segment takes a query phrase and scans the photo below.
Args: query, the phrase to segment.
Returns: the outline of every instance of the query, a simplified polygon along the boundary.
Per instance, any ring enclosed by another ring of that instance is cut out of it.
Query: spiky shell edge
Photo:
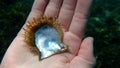
[[[40,53],[38,49],[35,44],[35,40],[34,42],[35,38],[35,36],[34,35],[37,30],[38,29],[44,25],[48,25],[54,27],[57,31],[60,37],[61,42],[63,42],[63,32],[60,24],[57,22],[55,17],[42,17],[40,18],[35,19],[35,17],[32,22],[29,22],[27,23],[25,29],[24,27],[25,32],[24,36],[24,40],[28,45],[29,46],[30,46],[31,51],[35,53],[39,54],[39,59],[42,59],[40,57]]]

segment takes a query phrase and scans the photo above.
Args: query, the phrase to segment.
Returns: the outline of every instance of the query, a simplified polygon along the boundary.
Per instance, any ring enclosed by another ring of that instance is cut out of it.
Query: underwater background
[[[97,60],[95,68],[120,68],[120,0],[93,0],[93,5],[92,3],[90,14],[88,18],[88,23],[85,34],[85,37],[90,36],[94,37],[95,41],[94,42],[94,52]],[[24,23],[30,11],[34,0],[0,0],[0,63],[7,49],[14,38]]]

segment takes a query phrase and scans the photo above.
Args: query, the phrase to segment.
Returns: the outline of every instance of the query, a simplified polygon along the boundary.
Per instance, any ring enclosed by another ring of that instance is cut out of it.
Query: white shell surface
[[[45,25],[41,27],[35,32],[35,43],[37,47],[40,52],[41,56],[41,60],[42,59],[46,58],[54,54],[59,52],[64,51],[65,47],[66,46],[62,43],[61,43],[59,34],[57,33],[59,32],[55,31],[57,30],[52,27],[48,25]]]

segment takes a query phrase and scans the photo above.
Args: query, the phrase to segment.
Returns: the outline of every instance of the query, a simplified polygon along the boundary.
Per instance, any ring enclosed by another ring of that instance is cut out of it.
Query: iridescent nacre
[[[62,42],[61,44],[61,40],[60,37],[56,29],[51,26],[47,25],[44,25],[38,29],[35,33],[35,44],[39,51],[41,56],[41,60],[42,59],[46,58],[52,55],[63,51],[66,50],[66,44],[65,46]]]

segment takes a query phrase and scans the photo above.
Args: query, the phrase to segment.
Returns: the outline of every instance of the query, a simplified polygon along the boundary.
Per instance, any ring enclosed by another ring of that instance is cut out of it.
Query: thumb
[[[87,37],[89,38],[84,39],[81,45],[78,55],[81,59],[80,61],[84,61],[82,62],[86,63],[90,65],[94,65],[95,63],[95,58],[93,52],[93,38],[91,37]]]

